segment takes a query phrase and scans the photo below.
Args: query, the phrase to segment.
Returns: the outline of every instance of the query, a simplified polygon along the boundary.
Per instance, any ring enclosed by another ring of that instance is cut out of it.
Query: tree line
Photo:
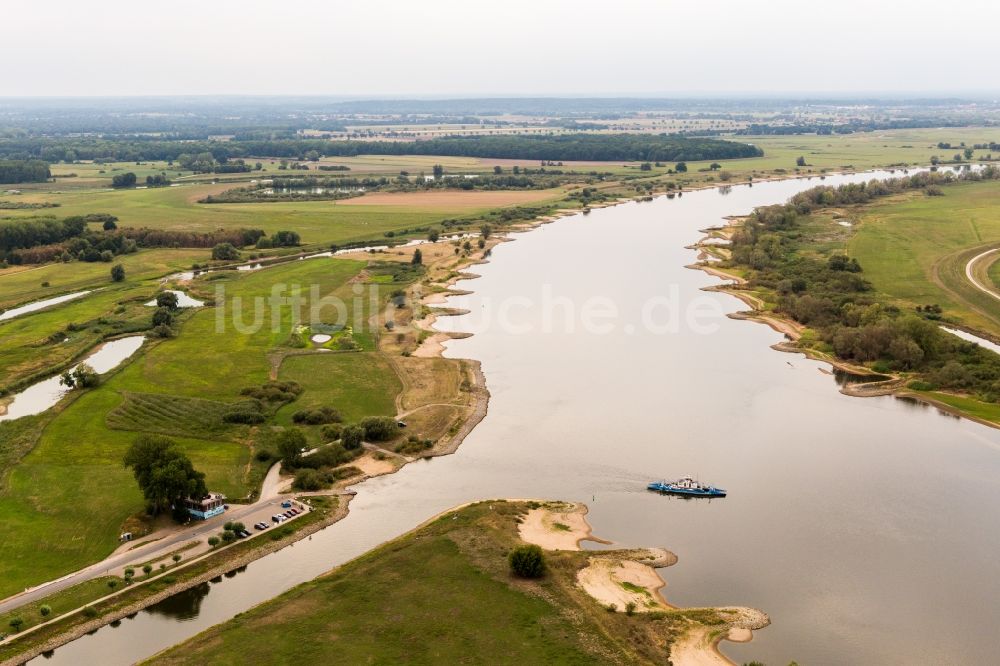
[[[313,151],[323,156],[352,156],[362,154],[395,155],[435,155],[506,158],[531,160],[660,161],[667,162],[756,157],[764,154],[760,148],[741,142],[660,134],[566,134],[558,135],[449,137],[409,142],[383,141],[333,141],[322,139],[229,141],[225,142],[90,138],[61,138],[36,137],[0,139],[0,157],[57,160],[70,154],[73,159],[128,161],[158,160],[175,161],[184,156],[195,156],[191,164],[211,171],[207,156],[219,164],[226,164],[229,160],[250,157],[267,157],[308,159],[307,154]]]
[[[45,161],[32,159],[26,160],[6,160],[0,161],[0,184],[12,184],[38,182],[44,182],[51,177],[49,166]]]
[[[917,372],[921,378],[911,386],[924,389],[938,388],[970,392],[986,402],[1000,402],[1000,357],[939,329],[941,307],[930,303],[908,312],[882,302],[863,274],[863,268],[856,260],[838,252],[823,258],[815,254],[815,237],[804,229],[803,217],[822,208],[852,205],[910,190],[922,190],[929,195],[934,188],[956,181],[1000,180],[1000,169],[989,167],[980,171],[967,171],[961,174],[926,172],[902,178],[833,187],[816,187],[794,196],[787,204],[757,208],[733,235],[731,265],[748,267],[748,285],[774,294],[776,310],[816,331],[806,335],[805,344],[831,351],[842,359],[869,364],[878,372],[896,370]]]
[[[111,261],[114,256],[135,252],[140,248],[169,247],[210,248],[225,243],[238,247],[254,245],[265,236],[264,230],[255,229],[221,229],[208,232],[199,232],[142,228],[118,228],[116,217],[106,214],[93,214],[85,216],[72,216],[61,220],[49,217],[0,222],[0,260],[16,265],[45,263],[52,261]],[[101,229],[91,229],[90,223],[101,223]],[[294,240],[298,240],[281,237],[282,244]]]

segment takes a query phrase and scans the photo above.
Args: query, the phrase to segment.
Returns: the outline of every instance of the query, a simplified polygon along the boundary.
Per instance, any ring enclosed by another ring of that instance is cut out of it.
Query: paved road
[[[967,264],[965,268],[966,277],[970,283],[978,289],[999,300],[1000,296],[997,291],[982,284],[974,277],[973,272],[974,267],[977,262],[992,253],[1000,251],[1000,248],[995,248],[986,251],[972,258]]]
[[[119,572],[127,566],[136,566],[168,555],[183,545],[195,540],[204,540],[220,531],[225,522],[240,521],[250,526],[255,522],[263,521],[270,523],[270,515],[275,514],[282,501],[289,498],[278,493],[288,481],[280,481],[277,463],[269,471],[262,486],[262,497],[250,505],[230,505],[230,509],[223,514],[208,520],[195,522],[190,527],[174,530],[164,537],[121,552],[114,553],[106,559],[58,579],[45,583],[14,596],[0,601],[0,615],[12,609],[41,599],[57,592],[101,576]]]

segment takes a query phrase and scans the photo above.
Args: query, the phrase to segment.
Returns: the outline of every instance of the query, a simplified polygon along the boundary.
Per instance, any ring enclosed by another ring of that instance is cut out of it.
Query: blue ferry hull
[[[705,489],[684,488],[657,482],[648,484],[648,489],[662,493],[671,494],[688,497],[726,497],[726,490],[712,487]]]

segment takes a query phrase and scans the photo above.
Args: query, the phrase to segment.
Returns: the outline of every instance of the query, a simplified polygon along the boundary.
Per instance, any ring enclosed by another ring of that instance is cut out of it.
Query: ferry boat
[[[647,487],[651,490],[663,493],[692,497],[725,497],[726,493],[725,489],[717,488],[713,486],[702,484],[691,477],[686,476],[682,478],[674,481],[658,481],[649,483]]]

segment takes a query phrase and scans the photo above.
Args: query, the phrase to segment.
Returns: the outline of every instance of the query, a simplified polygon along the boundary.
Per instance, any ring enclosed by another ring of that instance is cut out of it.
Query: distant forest
[[[216,142],[167,141],[154,139],[48,138],[22,138],[0,139],[0,158],[42,159],[49,162],[104,159],[118,161],[177,160],[180,155],[207,152],[220,162],[247,157],[305,158],[307,152],[314,151],[324,156],[352,156],[362,154],[397,155],[434,155],[503,158],[533,160],[661,161],[666,162],[729,159],[761,156],[763,152],[751,144],[715,139],[682,137],[673,135],[602,134],[567,134],[554,136],[505,136],[449,137],[415,142],[300,140],[255,140]]]
[[[0,162],[0,184],[12,184],[36,182],[44,182],[51,176],[48,164],[44,161],[38,160],[6,160]]]

